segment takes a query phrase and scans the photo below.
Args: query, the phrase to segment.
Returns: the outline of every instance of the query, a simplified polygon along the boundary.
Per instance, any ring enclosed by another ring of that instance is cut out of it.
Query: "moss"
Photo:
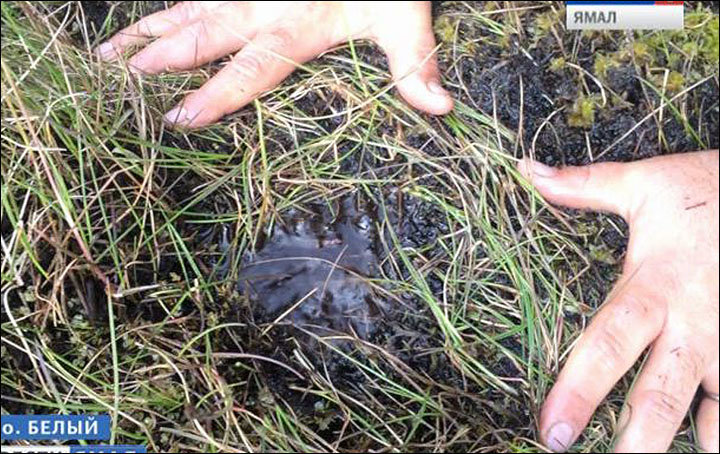
[[[718,37],[718,16],[707,7],[701,4],[695,10],[685,13],[685,28],[681,30],[668,30],[637,32],[635,40],[630,48],[622,49],[618,51],[620,59],[625,59],[634,56],[636,62],[641,65],[647,64],[660,66],[675,71],[680,71],[688,60],[700,60],[701,73],[711,73],[717,71],[719,51],[720,47]]]
[[[592,260],[598,262],[604,263],[609,265],[613,265],[617,263],[616,253],[611,248],[604,244],[591,244],[589,248],[590,250],[589,255]]]
[[[437,37],[440,42],[445,43],[450,43],[454,41],[455,35],[456,24],[449,16],[445,15],[438,17],[434,24],[434,30]]]
[[[594,74],[598,77],[603,80],[607,77],[607,73],[610,68],[618,67],[619,63],[614,56],[609,56],[602,54],[598,54],[594,62],[593,68]]]
[[[476,42],[472,41],[468,41],[463,44],[464,51],[466,54],[473,55],[473,56],[477,54],[478,50],[478,45]]]
[[[593,97],[587,96],[581,96],[575,100],[568,115],[568,125],[572,127],[578,127],[588,129],[594,124],[595,116],[596,101]]]
[[[699,51],[699,46],[697,42],[690,41],[683,44],[681,48],[682,48],[683,53],[686,54],[687,58],[692,58],[696,57]]]
[[[541,13],[537,15],[535,21],[534,34],[536,39],[539,39],[547,35],[554,26],[558,23],[560,19],[558,14],[551,9],[545,12]]]
[[[644,65],[653,64],[655,59],[650,47],[645,41],[635,41],[632,46],[632,54],[636,63],[640,65]]]
[[[507,50],[511,48],[514,41],[517,40],[517,34],[507,32],[502,35],[499,36],[498,43],[501,48]]]
[[[684,75],[676,71],[671,71],[669,75],[668,75],[666,87],[667,91],[671,93],[676,93],[682,90],[685,85],[685,80]]]
[[[564,57],[559,57],[552,59],[549,66],[549,70],[553,72],[558,73],[562,72],[566,67],[566,61]]]
[[[666,93],[668,96],[679,92],[686,86],[685,76],[683,74],[676,71],[670,71],[667,75],[665,71],[658,73],[654,73],[649,76],[648,80],[655,88],[660,93]]]
[[[594,222],[580,222],[576,227],[576,231],[578,235],[586,237],[591,237],[597,235],[599,230],[599,226]]]
[[[489,1],[487,2],[483,2],[483,8],[485,12],[496,11],[501,9],[504,7],[499,3],[501,2],[493,1]]]
[[[682,67],[682,62],[684,61],[683,56],[681,53],[677,52],[674,52],[670,53],[666,56],[667,60],[667,68],[671,69],[674,68],[678,68]]]
[[[698,55],[708,63],[717,65],[720,51],[719,36],[719,29],[720,25],[718,16],[709,9],[701,5],[694,11],[686,14],[684,35],[697,44],[696,49]]]
[[[718,16],[713,16],[715,17],[706,24],[705,44],[702,49],[704,57],[710,62],[718,65],[720,50],[719,33],[720,35],[720,22]]]

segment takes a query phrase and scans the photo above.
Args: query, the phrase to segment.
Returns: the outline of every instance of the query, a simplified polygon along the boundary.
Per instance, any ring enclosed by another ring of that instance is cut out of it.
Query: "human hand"
[[[294,71],[296,67],[334,46],[351,39],[369,39],[380,45],[387,54],[391,71],[401,94],[413,107],[434,114],[444,114],[452,109],[453,101],[441,85],[434,49],[435,42],[431,26],[430,2],[285,2],[185,1],[167,10],[152,14],[129,26],[98,47],[97,52],[103,60],[114,60],[124,52],[140,46],[146,46],[127,61],[133,71],[150,74],[194,68],[237,51],[228,64],[198,90],[190,94],[164,117],[169,123],[184,127],[199,127],[209,124],[249,103],[263,92],[272,89]]]
[[[712,151],[664,156],[626,164],[610,163],[555,169],[527,160],[521,161],[519,169],[548,201],[569,207],[608,211],[622,215],[629,224],[630,237],[622,276],[601,309],[574,348],[544,404],[540,420],[540,432],[544,443],[552,450],[563,451],[570,447],[588,423],[594,411],[616,383],[636,362],[646,347],[651,346],[651,352],[627,399],[618,421],[615,448],[617,452],[653,452],[667,450],[700,384],[705,392],[696,417],[699,446],[710,452],[718,452],[718,151]]]

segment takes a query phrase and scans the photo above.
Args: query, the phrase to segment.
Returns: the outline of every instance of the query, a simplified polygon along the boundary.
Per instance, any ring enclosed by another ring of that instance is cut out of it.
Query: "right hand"
[[[718,150],[660,156],[630,163],[600,163],[580,167],[552,168],[527,160],[521,161],[520,170],[548,201],[571,208],[607,211],[622,215],[628,223],[630,233],[622,276],[604,304],[575,345],[543,406],[540,418],[540,430],[544,443],[554,451],[566,451],[581,434],[598,406],[615,385],[649,348],[649,353],[627,396],[625,405],[617,420],[615,452],[664,452],[670,445],[687,412],[699,386],[705,391],[694,420],[699,444],[705,451],[718,452],[719,320],[718,170],[720,161]]]

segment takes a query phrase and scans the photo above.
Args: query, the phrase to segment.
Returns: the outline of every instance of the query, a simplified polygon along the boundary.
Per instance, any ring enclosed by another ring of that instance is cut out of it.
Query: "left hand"
[[[555,169],[527,160],[520,162],[520,170],[549,202],[571,207],[608,211],[622,215],[629,224],[630,236],[623,273],[607,300],[571,353],[543,407],[540,420],[540,432],[544,443],[553,451],[564,451],[571,446],[586,426],[599,404],[648,347],[651,351],[627,398],[619,418],[615,450],[619,452],[664,452],[670,445],[700,384],[705,392],[695,419],[699,446],[709,452],[718,452],[718,274],[718,151],[712,151],[663,156],[627,164],[607,163]]]
[[[181,103],[165,115],[165,120],[172,125],[190,128],[205,126],[242,107],[280,83],[299,66],[331,48],[349,40],[370,39],[382,47],[386,54],[398,91],[414,107],[432,114],[444,114],[452,110],[453,102],[447,91],[442,88],[434,49],[435,41],[432,30],[430,2],[394,1],[390,2],[346,1],[329,2],[317,1],[290,2],[250,1],[184,1],[170,8],[150,15],[127,27],[99,46],[96,51],[102,60],[114,60],[125,52],[144,47],[127,61],[133,72],[155,74],[166,71],[190,69],[234,53],[230,61],[201,87],[187,96]]]

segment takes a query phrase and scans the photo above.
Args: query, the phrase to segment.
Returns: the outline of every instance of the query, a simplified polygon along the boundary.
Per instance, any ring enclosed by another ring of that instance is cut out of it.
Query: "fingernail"
[[[526,177],[531,176],[535,176],[548,178],[553,177],[557,174],[557,169],[546,165],[534,160],[525,160],[525,169],[531,173],[531,175],[526,175]]]
[[[186,109],[183,107],[178,106],[166,113],[164,117],[165,122],[173,126],[186,126],[190,123],[191,119]]]
[[[116,53],[113,44],[109,42],[106,42],[97,47],[96,52],[99,57],[103,60],[109,60],[116,56]]]
[[[566,422],[558,422],[552,426],[548,432],[547,439],[547,447],[554,452],[564,452],[569,448],[573,438],[573,429]]]
[[[448,96],[448,93],[442,86],[439,82],[433,80],[433,81],[428,82],[427,86],[429,91],[430,91],[435,94],[443,96]]]

